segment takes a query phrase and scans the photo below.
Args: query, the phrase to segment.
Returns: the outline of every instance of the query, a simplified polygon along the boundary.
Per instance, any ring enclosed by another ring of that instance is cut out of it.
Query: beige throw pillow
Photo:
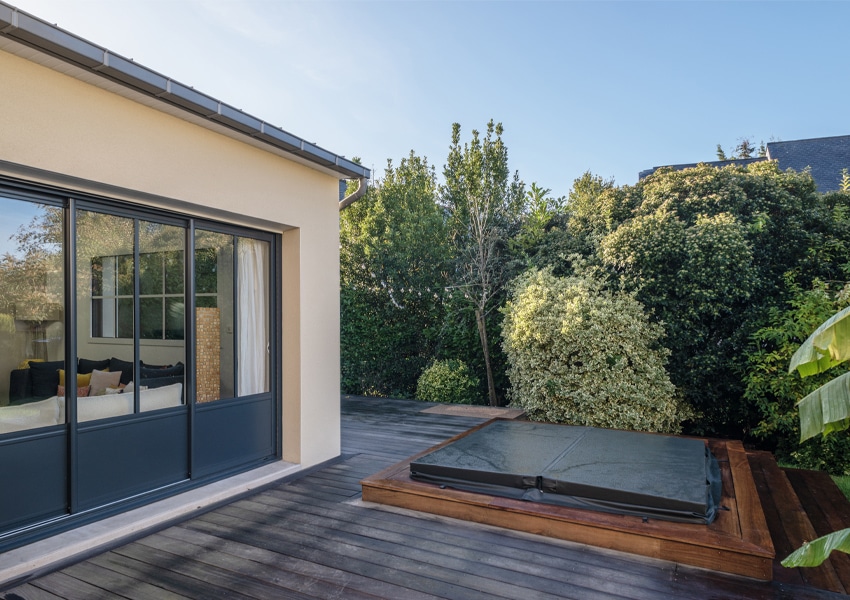
[[[104,371],[94,370],[91,375],[89,396],[95,396],[104,395],[108,387],[118,387],[121,376],[121,371]]]

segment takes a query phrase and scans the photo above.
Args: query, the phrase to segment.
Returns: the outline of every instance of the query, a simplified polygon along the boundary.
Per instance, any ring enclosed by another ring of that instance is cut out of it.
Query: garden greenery
[[[848,444],[839,436],[800,444],[793,405],[813,384],[790,380],[780,372],[789,352],[809,333],[802,330],[837,301],[834,293],[850,272],[850,192],[819,193],[810,174],[782,171],[772,161],[718,168],[706,164],[684,170],[661,169],[632,185],[619,185],[588,173],[577,179],[566,199],[549,197],[545,185],[526,186],[509,168],[500,127],[490,122],[482,135],[463,145],[454,125],[441,185],[428,161],[412,153],[397,164],[389,163],[383,178],[373,182],[366,196],[343,212],[340,220],[342,383],[344,393],[414,397],[420,375],[435,360],[462,360],[478,385],[473,403],[502,402],[507,398],[559,398],[558,388],[575,384],[575,369],[542,374],[539,382],[515,378],[531,364],[517,364],[520,348],[507,341],[517,334],[506,321],[519,302],[506,291],[524,286],[532,275],[586,280],[585,293],[600,311],[616,304],[642,307],[635,322],[648,329],[647,350],[663,366],[645,371],[662,390],[662,415],[637,386],[629,394],[613,375],[606,385],[620,387],[619,399],[634,398],[624,418],[629,427],[676,430],[695,435],[736,438],[777,453],[794,464],[842,473],[849,469]],[[599,367],[601,377],[639,362],[637,346],[609,352]],[[613,423],[612,392],[604,399],[581,396],[585,413],[599,412],[598,422]],[[582,335],[583,348],[609,348],[611,331],[601,326]],[[820,282],[829,282],[831,298],[815,308]],[[564,404],[557,409],[545,418],[565,419]],[[668,383],[658,374],[666,369]]]
[[[788,365],[793,355],[811,332],[837,311],[847,306],[849,290],[845,287],[835,291],[826,283],[817,281],[810,290],[802,290],[793,285],[794,295],[786,307],[772,309],[768,323],[752,336],[752,344],[748,351],[748,363],[745,376],[745,400],[756,407],[762,417],[753,431],[756,438],[773,449],[779,461],[803,468],[822,470],[838,475],[850,475],[850,435],[817,436],[802,442],[797,402],[836,376],[848,371],[846,365],[837,366],[828,372],[801,378],[796,372],[788,373]]]
[[[599,283],[588,278],[558,278],[548,270],[531,270],[520,277],[504,310],[503,343],[510,365],[511,396],[514,404],[524,409],[530,419],[557,423],[659,432],[678,432],[689,411],[676,399],[675,390],[663,365],[668,352],[657,343],[663,332],[660,325],[650,322],[640,303],[629,294],[605,290]]]
[[[479,383],[476,377],[472,375],[464,362],[459,360],[449,359],[451,360],[437,360],[424,370],[417,382],[416,398],[423,401],[462,404],[474,404],[477,396]]]

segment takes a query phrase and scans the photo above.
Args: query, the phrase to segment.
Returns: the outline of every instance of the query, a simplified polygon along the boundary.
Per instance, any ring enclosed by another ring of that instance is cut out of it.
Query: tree
[[[716,149],[717,160],[722,161],[751,158],[754,156],[763,157],[767,157],[767,148],[763,140],[756,149],[750,138],[743,138],[739,138],[738,143],[735,147],[731,155],[727,155],[720,144],[717,144]]]
[[[342,213],[340,218],[341,342],[343,390],[347,392],[412,397],[419,375],[436,353],[436,340],[443,318],[443,303],[449,265],[450,249],[443,213],[437,202],[437,185],[434,170],[427,161],[411,152],[396,168],[389,160],[382,180],[371,186],[365,196]]]
[[[568,196],[566,207],[569,231],[575,237],[581,252],[588,257],[596,253],[601,240],[630,216],[632,211],[641,200],[632,195],[628,187],[615,187],[612,180],[604,180],[599,176],[586,172],[581,177],[575,180]]]
[[[509,240],[512,250],[521,254],[528,260],[530,254],[542,240],[546,233],[547,227],[553,219],[563,210],[564,198],[554,198],[550,197],[551,188],[541,188],[536,182],[531,184],[531,188],[526,191],[525,202],[525,209],[523,213],[519,232]]]
[[[632,291],[666,330],[663,344],[672,351],[668,367],[671,379],[701,417],[691,425],[691,433],[744,437],[760,418],[754,408],[742,401],[746,351],[752,334],[765,324],[770,307],[786,302],[791,294],[784,277],[789,270],[797,274],[800,286],[809,287],[813,279],[833,280],[841,276],[840,265],[846,260],[849,236],[838,224],[843,206],[831,210],[817,193],[810,175],[780,171],[773,162],[759,162],[744,167],[730,166],[719,169],[706,165],[680,171],[662,169],[638,183],[599,196],[613,201],[609,207],[598,212],[614,217],[598,231],[610,231],[600,240],[597,251],[602,263],[628,291]]]
[[[747,138],[740,138],[738,144],[735,149],[735,157],[738,158],[745,159],[752,158],[755,151],[756,151],[751,141]]]
[[[498,405],[488,332],[487,320],[512,273],[508,248],[508,241],[519,222],[524,199],[524,187],[517,174],[510,177],[507,148],[502,140],[503,126],[490,120],[483,140],[477,130],[472,130],[472,140],[462,146],[460,139],[461,129],[458,123],[453,124],[450,151],[444,170],[445,183],[441,190],[442,201],[447,211],[450,234],[456,260],[452,288],[459,292],[464,304],[472,309],[481,346],[490,405]]]

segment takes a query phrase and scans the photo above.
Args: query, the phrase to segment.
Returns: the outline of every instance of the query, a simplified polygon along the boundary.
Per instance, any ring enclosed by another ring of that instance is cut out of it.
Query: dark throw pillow
[[[109,371],[114,372],[119,370],[122,374],[120,378],[120,383],[127,384],[133,379],[133,363],[129,361],[126,361],[112,357],[109,361]]]
[[[59,384],[59,369],[64,369],[64,361],[53,361],[49,362],[31,362],[30,365],[32,392],[33,397],[38,398],[48,398],[56,395]]]
[[[182,377],[184,373],[184,365],[181,361],[174,365],[161,368],[153,368],[149,366],[143,366],[141,370],[141,379],[171,377]]]
[[[78,358],[78,374],[86,374],[91,373],[95,370],[103,371],[110,367],[110,359],[98,360],[91,360],[83,358]]]

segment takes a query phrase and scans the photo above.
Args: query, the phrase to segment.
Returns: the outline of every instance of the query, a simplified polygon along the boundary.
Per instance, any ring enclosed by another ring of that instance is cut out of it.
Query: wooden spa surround
[[[485,423],[366,478],[361,481],[363,500],[566,540],[768,581],[772,579],[775,551],[746,453],[740,441],[707,440],[710,449],[720,463],[722,482],[721,510],[711,525],[680,523],[531,502],[452,489],[413,480],[409,477],[410,462],[469,434],[486,425]]]

